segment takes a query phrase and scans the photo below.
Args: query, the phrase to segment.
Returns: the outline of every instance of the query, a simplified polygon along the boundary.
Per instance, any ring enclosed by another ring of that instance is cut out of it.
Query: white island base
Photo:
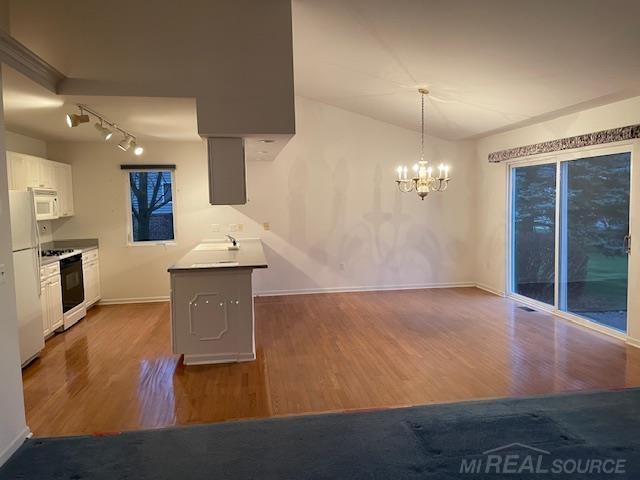
[[[261,242],[257,240],[243,240],[239,250],[210,250],[199,245],[169,270],[171,279],[171,316],[172,348],[174,353],[184,354],[184,365],[192,365],[252,361],[256,359],[252,279],[253,268],[266,268]]]

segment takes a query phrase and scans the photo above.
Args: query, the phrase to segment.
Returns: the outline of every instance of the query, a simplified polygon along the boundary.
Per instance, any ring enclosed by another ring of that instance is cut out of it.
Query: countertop
[[[41,245],[42,250],[55,249],[71,249],[78,250],[83,253],[99,248],[99,244],[98,239],[73,239],[71,240],[59,240],[51,242],[46,242]],[[60,261],[59,257],[41,257],[41,262],[39,263],[43,266],[58,262]]]
[[[55,240],[52,242],[43,243],[41,247],[43,250],[52,249],[70,249],[79,250],[84,252],[99,248],[99,243],[98,239],[71,239],[69,240]]]
[[[227,241],[209,241],[200,243],[190,251],[175,264],[168,268],[169,272],[183,271],[196,270],[194,271],[209,270],[224,270],[236,268],[267,268],[268,266],[264,253],[262,243],[260,239],[238,239],[239,250],[230,250],[226,248],[231,244]]]

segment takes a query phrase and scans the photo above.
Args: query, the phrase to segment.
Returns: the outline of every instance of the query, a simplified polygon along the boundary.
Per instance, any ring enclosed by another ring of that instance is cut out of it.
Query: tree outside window
[[[173,202],[173,178],[172,171],[133,171],[129,172],[131,232],[133,242],[154,242],[171,241],[175,240]]]

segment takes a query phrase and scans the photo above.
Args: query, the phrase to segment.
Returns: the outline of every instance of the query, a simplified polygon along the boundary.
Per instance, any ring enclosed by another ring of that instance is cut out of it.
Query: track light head
[[[113,133],[110,129],[106,127],[100,122],[96,122],[95,124],[95,128],[100,132],[100,134],[104,141],[108,141],[113,135]]]
[[[134,139],[129,135],[128,135],[123,138],[123,140],[118,144],[118,148],[126,152],[127,151],[131,148],[131,144],[133,143]]]
[[[134,141],[132,141],[131,144],[131,148],[133,148],[133,153],[137,156],[141,156],[144,152],[144,148],[140,145],[139,145]]]
[[[81,111],[79,115],[74,113],[66,115],[66,122],[68,127],[71,128],[75,127],[83,123],[88,123],[90,120],[88,115]]]

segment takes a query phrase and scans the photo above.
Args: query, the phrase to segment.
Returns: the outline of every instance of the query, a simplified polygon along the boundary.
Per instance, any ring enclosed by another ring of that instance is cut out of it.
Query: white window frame
[[[505,265],[505,291],[507,297],[520,303],[538,310],[548,312],[554,315],[572,322],[614,337],[625,340],[629,340],[630,322],[636,308],[631,290],[638,272],[629,257],[627,312],[627,332],[622,332],[571,313],[560,310],[559,306],[560,296],[559,286],[560,274],[560,249],[561,171],[562,163],[587,157],[626,153],[630,153],[630,196],[629,231],[633,237],[634,223],[634,191],[637,187],[634,176],[635,154],[640,150],[640,141],[634,140],[608,145],[591,146],[569,151],[556,152],[515,159],[506,162],[507,201],[506,236],[507,243]],[[514,240],[512,225],[513,213],[513,173],[515,168],[554,163],[556,167],[555,247],[554,278],[554,304],[550,305],[543,302],[526,297],[513,291],[514,282],[512,269]],[[636,244],[640,241],[638,237]]]
[[[176,217],[176,173],[175,169],[163,168],[152,169],[144,168],[139,169],[129,169],[123,170],[124,174],[127,210],[126,215],[127,226],[126,231],[127,238],[126,239],[127,246],[134,247],[165,246],[173,246],[177,245],[177,239],[178,235]],[[133,218],[131,198],[130,179],[130,173],[135,173],[137,172],[168,172],[171,176],[172,204],[172,213],[174,238],[172,240],[156,241],[133,241]]]

